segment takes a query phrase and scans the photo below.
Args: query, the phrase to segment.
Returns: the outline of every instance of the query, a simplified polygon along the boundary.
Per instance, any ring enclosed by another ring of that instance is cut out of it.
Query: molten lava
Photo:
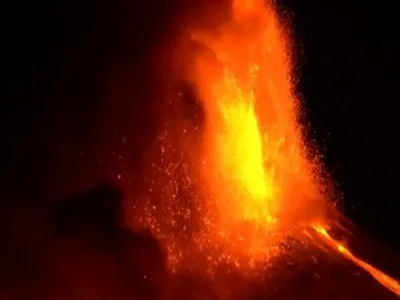
[[[313,228],[319,235],[327,245],[361,268],[367,272],[375,279],[384,286],[390,290],[397,295],[400,296],[400,283],[376,268],[357,257],[348,249],[343,245],[331,237],[325,228],[321,225],[313,225]]]
[[[293,87],[290,76],[291,72],[291,63],[288,51],[288,39],[278,20],[275,10],[270,6],[265,7],[262,1],[234,1],[232,8],[232,18],[230,22],[215,32],[195,32],[193,38],[205,48],[196,57],[192,76],[205,110],[205,134],[203,144],[203,153],[204,157],[203,174],[211,195],[208,209],[214,213],[214,225],[212,243],[229,250],[227,256],[236,258],[241,257],[244,264],[264,261],[272,255],[280,253],[280,244],[285,242],[288,234],[301,238],[296,229],[303,224],[322,218],[325,205],[325,200],[320,183],[316,160],[310,159],[311,155],[306,149],[299,121],[299,105],[293,94]]]
[[[194,270],[198,267],[212,273],[221,265],[239,269],[245,273],[265,267],[270,259],[284,253],[291,241],[310,242],[304,232],[313,228],[315,242],[322,241],[336,251],[365,270],[399,296],[399,283],[357,258],[346,248],[331,237],[325,228],[328,221],[325,213],[329,207],[326,195],[317,157],[306,144],[300,121],[300,105],[294,94],[289,39],[286,31],[271,3],[260,0],[234,0],[229,20],[214,30],[199,30],[191,33],[191,38],[197,45],[187,76],[194,85],[204,110],[204,121],[202,130],[191,130],[185,127],[181,133],[173,123],[174,133],[162,138],[160,167],[166,175],[167,181],[162,190],[162,206],[146,205],[146,216],[138,221],[149,226],[166,245],[170,267],[175,271],[187,268]],[[195,144],[193,135],[201,135],[199,144]],[[168,155],[168,151],[174,151],[175,155]]]

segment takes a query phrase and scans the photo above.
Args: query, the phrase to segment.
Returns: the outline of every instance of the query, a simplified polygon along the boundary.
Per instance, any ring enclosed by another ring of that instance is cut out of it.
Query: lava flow
[[[201,130],[190,131],[185,128],[182,134],[201,135],[199,146],[184,146],[167,139],[170,146],[162,145],[163,153],[174,146],[182,148],[186,162],[178,161],[167,167],[174,191],[164,192],[162,214],[156,216],[156,207],[147,208],[148,217],[144,221],[167,246],[170,266],[176,271],[188,267],[195,269],[193,260],[197,260],[201,266],[211,272],[221,264],[240,269],[244,274],[263,267],[272,258],[284,254],[294,240],[306,243],[310,241],[304,233],[308,229],[314,230],[314,242],[323,242],[336,252],[365,270],[381,283],[400,296],[399,283],[356,257],[346,248],[329,235],[324,224],[328,223],[327,212],[330,208],[325,180],[322,174],[318,157],[307,144],[304,137],[304,129],[300,125],[301,109],[293,91],[292,63],[289,51],[291,45],[287,30],[280,21],[272,3],[259,0],[235,0],[232,4],[229,20],[214,30],[200,30],[192,32],[190,37],[197,46],[187,77],[194,86],[204,110],[204,120]],[[175,192],[182,182],[190,186],[191,193]],[[191,197],[195,207],[182,203],[182,197]],[[187,226],[192,227],[188,234]]]
[[[384,286],[390,290],[395,294],[400,296],[400,283],[376,268],[355,256],[352,252],[343,245],[331,237],[325,228],[321,225],[314,225],[313,228],[315,230],[328,246],[335,250],[349,260],[366,271],[375,279]]]

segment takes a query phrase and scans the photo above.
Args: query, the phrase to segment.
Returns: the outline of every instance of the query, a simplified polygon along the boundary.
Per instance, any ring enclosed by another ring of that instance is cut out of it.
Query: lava
[[[203,144],[203,176],[211,195],[208,204],[214,220],[210,234],[212,243],[224,249],[228,249],[226,255],[233,258],[241,257],[242,266],[256,265],[281,252],[281,244],[287,242],[287,235],[294,235],[297,239],[302,237],[296,228],[317,219],[323,219],[326,202],[319,176],[317,159],[310,159],[312,153],[307,149],[299,122],[299,103],[294,95],[291,77],[291,60],[288,52],[289,40],[272,6],[255,1],[234,1],[232,8],[232,18],[229,23],[214,32],[196,32],[191,36],[206,49],[196,55],[192,77],[205,110],[205,130]],[[211,239],[207,234],[206,243]]]
[[[158,206],[147,203],[145,216],[138,221],[147,226],[164,242],[168,252],[169,266],[176,273],[182,269],[201,270],[212,274],[218,266],[236,268],[247,274],[264,267],[274,257],[284,254],[292,240],[309,242],[304,230],[314,229],[316,242],[322,241],[334,251],[361,267],[387,288],[400,295],[399,284],[393,279],[358,258],[329,235],[324,224],[329,223],[327,212],[330,208],[330,195],[326,194],[326,184],[317,155],[306,141],[300,120],[301,112],[300,104],[294,92],[293,64],[290,52],[291,40],[272,3],[259,0],[235,0],[232,4],[229,20],[215,30],[195,30],[190,33],[191,42],[197,45],[197,50],[191,52],[192,59],[185,75],[194,87],[204,110],[204,119],[200,128],[190,129],[191,125],[174,116],[161,138],[161,157],[158,167],[166,178],[162,191],[162,204]]]
[[[317,224],[312,226],[313,228],[325,242],[326,244],[352,262],[367,272],[375,279],[384,286],[390,290],[397,295],[400,296],[400,283],[386,274],[369,264],[357,257],[346,247],[342,244],[337,241],[329,235],[328,231],[321,225]]]

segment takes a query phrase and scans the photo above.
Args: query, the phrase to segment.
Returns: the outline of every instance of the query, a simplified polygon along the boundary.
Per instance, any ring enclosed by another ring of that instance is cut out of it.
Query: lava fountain
[[[190,33],[190,40],[198,46],[190,53],[191,59],[185,75],[194,87],[204,111],[202,130],[191,130],[185,125],[180,133],[176,120],[168,128],[174,128],[174,137],[189,136],[183,139],[161,138],[162,162],[157,167],[167,174],[161,208],[148,204],[145,217],[139,220],[143,225],[149,226],[166,246],[171,269],[176,272],[184,268],[196,269],[195,265],[212,273],[220,266],[240,269],[244,275],[264,267],[273,258],[283,254],[293,241],[308,243],[322,242],[362,268],[395,293],[400,295],[399,283],[357,258],[346,248],[331,237],[327,230],[329,222],[327,215],[331,207],[328,200],[332,197],[326,191],[327,184],[321,171],[318,155],[306,142],[301,124],[301,110],[299,101],[295,98],[291,56],[289,52],[291,46],[287,28],[282,24],[272,3],[259,0],[236,0],[232,2],[229,20],[223,25],[211,30],[195,30]],[[179,153],[179,159],[165,153],[172,148]]]
[[[209,231],[214,235],[213,243],[222,243],[222,248],[230,249],[229,257],[239,257],[248,262],[264,261],[272,255],[280,253],[280,244],[286,240],[288,235],[300,236],[297,232],[302,225],[324,218],[324,212],[326,205],[323,187],[319,174],[318,161],[306,147],[299,122],[299,104],[293,94],[293,87],[291,77],[291,65],[287,35],[278,20],[275,10],[270,6],[265,7],[261,1],[234,1],[232,8],[232,18],[230,22],[215,32],[196,32],[191,37],[203,46],[195,58],[192,77],[205,110],[205,130],[203,144],[203,176],[210,192],[209,211],[213,212],[214,228]]]

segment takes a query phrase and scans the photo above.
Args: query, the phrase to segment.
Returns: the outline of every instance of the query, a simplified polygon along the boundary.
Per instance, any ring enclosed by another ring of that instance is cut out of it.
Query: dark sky
[[[140,173],[146,153],[157,126],[152,117],[153,108],[157,105],[157,74],[154,67],[157,45],[168,37],[166,30],[180,13],[196,9],[184,1],[127,1],[94,1],[63,0],[59,1],[11,2],[6,17],[6,32],[2,39],[2,72],[6,81],[1,103],[1,172],[3,184],[0,207],[2,215],[26,207],[38,210],[52,202],[81,189],[86,188],[106,177],[114,178],[123,171],[133,178]],[[397,102],[400,95],[398,23],[395,8],[384,1],[366,3],[362,1],[282,1],[283,5],[293,14],[293,28],[299,54],[300,91],[304,100],[315,137],[325,156],[328,169],[337,181],[344,196],[345,211],[354,222],[380,241],[400,251],[400,226],[397,205],[399,198],[398,189]],[[214,1],[199,1],[196,5],[200,6]]]
[[[306,1],[297,1],[293,6],[297,35],[302,42],[305,55],[303,68],[301,89],[308,106],[313,128],[326,156],[328,168],[336,178],[344,195],[344,201],[348,215],[357,223],[381,239],[399,247],[400,237],[397,208],[397,191],[398,149],[396,120],[398,119],[396,102],[399,97],[399,59],[398,24],[393,9],[385,1],[372,3],[361,3],[354,1],[329,1],[320,5]]]

